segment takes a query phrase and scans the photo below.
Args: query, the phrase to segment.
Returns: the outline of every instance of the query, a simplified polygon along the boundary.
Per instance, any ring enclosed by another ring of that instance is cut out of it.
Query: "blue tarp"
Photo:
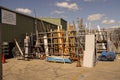
[[[111,52],[109,52],[103,51],[99,57],[98,56],[98,60],[105,61],[114,61],[116,58],[116,53],[114,52],[109,51]]]

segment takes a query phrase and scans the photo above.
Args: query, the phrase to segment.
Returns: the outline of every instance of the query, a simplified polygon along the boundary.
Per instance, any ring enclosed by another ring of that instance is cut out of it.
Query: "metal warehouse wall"
[[[65,21],[65,20],[61,18],[60,22],[61,21],[60,25],[61,24],[63,27],[63,29],[67,30],[67,21]]]
[[[66,30],[67,28],[67,21],[63,20],[65,19],[59,18],[38,18],[40,19],[51,23],[57,25],[62,25],[63,29]]]
[[[4,41],[9,42],[13,42],[15,38],[18,40],[23,40],[25,36],[26,33],[30,34],[34,32],[35,32],[35,21],[36,19],[33,17],[22,14],[8,9],[1,7],[0,8],[1,9],[3,9],[16,13],[16,25],[13,25],[0,23],[0,27],[3,29],[1,30],[2,36],[2,43]],[[38,25],[37,23],[38,29],[39,32],[50,31],[50,29],[54,29],[58,27],[57,26],[47,22],[39,20],[37,20],[37,21]]]
[[[37,19],[37,27],[39,32],[47,32],[51,30],[52,28],[52,30],[57,29],[57,25],[52,24],[45,21],[44,21]],[[35,30],[34,29],[34,31],[35,31]]]
[[[2,29],[2,41],[7,41],[7,42],[15,40],[13,39],[15,38],[20,39],[24,37],[25,35],[25,33],[29,33],[29,35],[32,31],[33,33],[34,27],[33,29],[34,25],[34,19],[29,17],[24,16],[19,14],[16,14],[16,25],[2,24],[1,23]]]

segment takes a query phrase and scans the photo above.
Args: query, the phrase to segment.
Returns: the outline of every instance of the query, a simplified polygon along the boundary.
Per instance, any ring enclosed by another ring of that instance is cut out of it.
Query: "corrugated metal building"
[[[43,21],[39,19],[37,19],[33,17],[23,14],[17,12],[0,6],[0,24],[1,32],[2,42],[4,41],[9,42],[13,42],[15,38],[18,40],[23,40],[23,37],[24,39],[26,33],[28,33],[30,36],[30,34],[35,32],[35,20],[37,20],[38,31],[40,32],[49,31],[51,30],[49,29],[56,29],[57,27],[57,25],[44,21]]]

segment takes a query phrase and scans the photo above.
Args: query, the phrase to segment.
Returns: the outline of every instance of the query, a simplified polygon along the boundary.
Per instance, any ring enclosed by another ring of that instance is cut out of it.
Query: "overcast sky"
[[[117,26],[120,26],[120,0],[0,0],[0,6],[3,6],[12,10],[20,12],[31,16],[35,16],[34,10],[35,8],[37,17],[51,17],[62,18],[68,21],[72,22],[74,20],[77,25],[77,19],[79,18],[83,18],[84,24],[89,23],[91,23],[91,27],[96,27],[96,25],[100,25],[100,27],[105,27],[105,28]]]

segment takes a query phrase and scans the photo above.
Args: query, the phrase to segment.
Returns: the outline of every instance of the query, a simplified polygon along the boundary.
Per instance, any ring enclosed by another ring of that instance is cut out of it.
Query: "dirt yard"
[[[6,60],[8,62],[3,64],[3,80],[120,80],[120,60],[117,60],[113,62],[97,62],[96,66],[93,68],[77,67],[76,66],[76,62],[69,64],[58,63],[48,62],[44,60],[34,59],[29,61],[19,60],[18,60],[15,58]]]

